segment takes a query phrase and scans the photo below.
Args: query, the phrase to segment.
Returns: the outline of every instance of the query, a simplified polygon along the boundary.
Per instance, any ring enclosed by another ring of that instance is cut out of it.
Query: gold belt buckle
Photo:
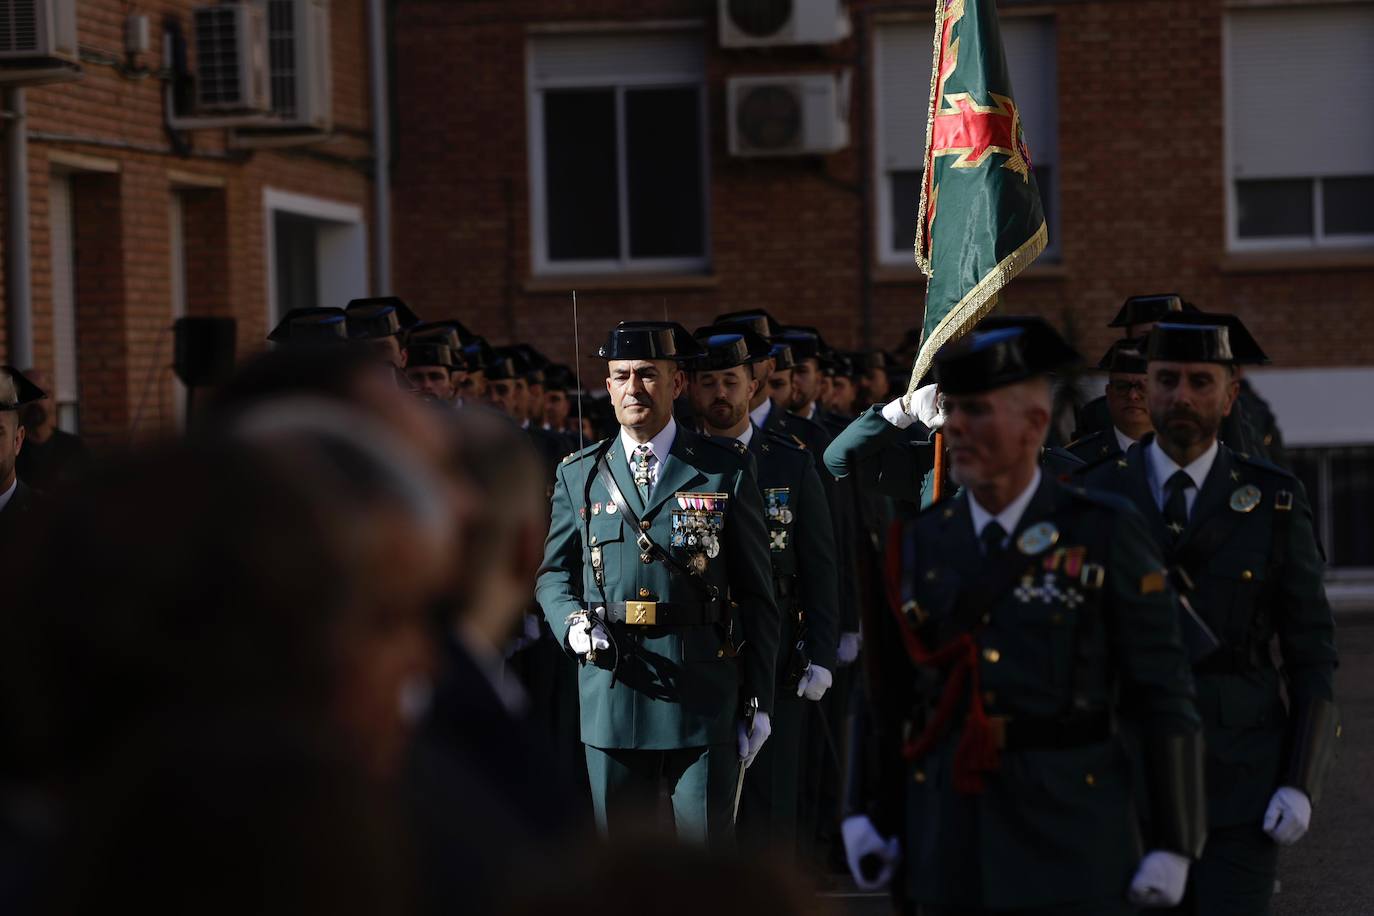
[[[650,601],[627,601],[625,605],[626,609],[626,624],[631,625],[651,626],[656,624],[657,603]]]

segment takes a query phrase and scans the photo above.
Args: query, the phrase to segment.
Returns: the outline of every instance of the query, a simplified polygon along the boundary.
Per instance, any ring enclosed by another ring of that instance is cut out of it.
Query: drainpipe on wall
[[[372,295],[389,295],[391,291],[391,219],[390,196],[390,134],[387,45],[388,41],[387,18],[383,0],[368,0],[368,11],[371,65],[370,69],[374,165],[374,229],[373,234],[375,271],[372,284]]]
[[[6,206],[5,267],[5,287],[8,324],[7,359],[9,364],[21,369],[31,367],[34,361],[33,348],[29,218],[29,175],[25,91],[21,88],[4,89],[3,102],[7,124],[4,143],[6,164],[5,187]]]

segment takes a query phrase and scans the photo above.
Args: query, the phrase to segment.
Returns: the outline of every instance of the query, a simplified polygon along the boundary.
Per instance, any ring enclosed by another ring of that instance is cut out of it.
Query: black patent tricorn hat
[[[1220,325],[1227,329],[1232,356],[1235,363],[1252,365],[1267,364],[1270,360],[1243,322],[1238,316],[1226,313],[1215,313],[1192,311],[1169,317],[1169,323],[1189,325]]]
[[[682,362],[694,359],[702,354],[703,350],[687,329],[677,322],[645,321],[624,321],[610,331],[605,344],[598,349],[597,356],[609,360],[667,360]]]
[[[348,335],[344,310],[334,307],[304,307],[290,310],[269,334],[267,340],[295,345],[318,345],[341,344],[347,342]]]
[[[386,296],[354,299],[350,301],[344,310],[347,320],[348,337],[353,340],[378,339],[396,335],[419,323],[419,319],[399,297]]]
[[[954,343],[948,344],[936,353],[933,364],[933,376],[941,392],[952,395],[978,394],[1057,371],[1080,361],[1081,357],[1050,325],[1040,318],[1008,316],[985,320],[972,332]]]
[[[791,344],[781,340],[773,340],[768,354],[774,361],[774,371],[789,370],[795,368],[795,359]]]
[[[746,327],[763,337],[774,337],[782,331],[783,325],[775,319],[765,309],[759,308],[724,313],[717,316],[712,324],[719,326]]]
[[[1197,362],[1232,364],[1236,362],[1230,339],[1229,330],[1225,325],[1215,323],[1203,324],[1160,322],[1150,332],[1147,340],[1146,357],[1149,362],[1163,361],[1184,363]]]
[[[445,343],[437,341],[421,341],[413,342],[407,346],[407,367],[439,367],[451,370],[455,367],[454,350]]]
[[[1163,320],[1184,312],[1197,312],[1196,308],[1182,299],[1178,293],[1153,294],[1128,297],[1108,327],[1127,327]]]
[[[8,397],[0,398],[0,411],[12,411],[31,403],[42,400],[47,397],[47,393],[16,369],[7,365],[0,365],[0,380],[6,376],[13,385],[15,398],[11,401]]]
[[[1144,353],[1147,338],[1143,336],[1135,338],[1126,338],[1115,341],[1097,364],[1097,368],[1110,373],[1143,374],[1147,373],[1147,365]]]
[[[767,339],[744,326],[733,327],[713,325],[698,329],[695,337],[706,353],[688,363],[687,368],[698,371],[723,370],[746,365],[768,358],[772,347]]]

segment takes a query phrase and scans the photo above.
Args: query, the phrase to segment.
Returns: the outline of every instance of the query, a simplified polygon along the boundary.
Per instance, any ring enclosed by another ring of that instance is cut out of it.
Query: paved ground
[[[1368,863],[1374,833],[1374,611],[1341,614],[1338,618],[1338,646],[1342,660],[1337,679],[1337,695],[1342,713],[1344,739],[1308,836],[1280,856],[1280,892],[1274,897],[1273,916],[1367,916],[1374,913],[1374,870]],[[837,912],[857,916],[877,916],[891,912],[884,897],[842,892],[830,898]]]

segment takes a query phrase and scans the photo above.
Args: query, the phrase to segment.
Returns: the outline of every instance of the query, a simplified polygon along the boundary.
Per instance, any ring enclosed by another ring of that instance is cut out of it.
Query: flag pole
[[[933,472],[934,476],[933,489],[933,502],[937,502],[943,498],[946,458],[945,460],[944,435],[942,431],[936,431],[933,438],[934,448],[934,463]]]

